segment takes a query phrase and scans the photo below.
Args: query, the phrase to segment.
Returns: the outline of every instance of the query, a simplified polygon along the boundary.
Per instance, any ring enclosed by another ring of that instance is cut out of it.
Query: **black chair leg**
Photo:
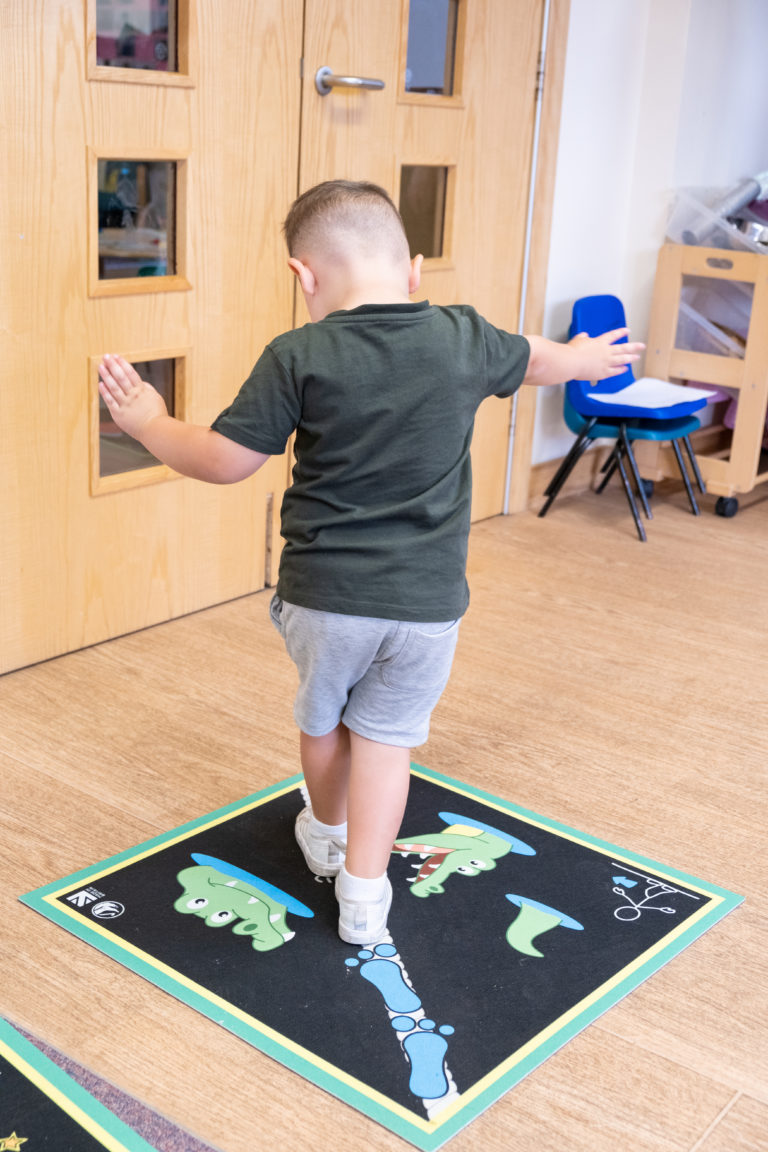
[[[639,538],[642,542],[646,542],[646,535],[633,494],[631,485],[622,459],[623,449],[619,446],[619,450],[617,454],[617,464],[627,498],[633,517]]]
[[[544,495],[547,496],[558,492],[565,478],[570,473],[575,461],[582,451],[582,447],[587,438],[585,432],[582,432],[573,443],[568,453],[562,461],[553,477],[544,491]]]
[[[549,509],[574,467],[585,451],[589,443],[589,431],[596,422],[596,418],[592,418],[577,438],[545,491],[547,499],[537,515],[542,518]]]
[[[671,445],[674,451],[678,465],[686,490],[693,515],[700,515],[700,511],[694,495],[690,480],[679,445],[678,440],[676,439],[671,441]]]
[[[601,470],[603,474],[603,478],[596,490],[598,494],[602,493],[616,470],[618,463],[618,455],[620,450],[618,441],[613,450],[606,460]]]
[[[578,459],[583,453],[585,445],[589,438],[589,433],[597,421],[597,417],[592,417],[588,421],[572,445],[568,453],[561,463],[557,471],[544,492],[545,497],[557,493]]]
[[[681,437],[691,464],[692,470],[699,490],[702,494],[706,494],[706,488],[689,438],[688,435]]]
[[[601,482],[596,490],[598,494],[602,493],[616,470],[621,455],[626,454],[630,462],[630,466],[636,489],[642,503],[644,513],[648,519],[652,519],[653,515],[647,499],[647,494],[639,473],[629,437],[620,433],[614,449],[606,460],[601,470],[604,475]]]
[[[646,518],[652,519],[652,514],[645,490],[640,475],[625,425],[622,425],[620,434],[623,442],[623,447],[629,461],[637,492],[640,498]]]

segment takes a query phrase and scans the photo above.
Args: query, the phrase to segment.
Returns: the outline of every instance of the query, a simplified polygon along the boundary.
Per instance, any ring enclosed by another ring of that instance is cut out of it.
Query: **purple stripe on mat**
[[[159,1152],[217,1152],[209,1145],[203,1143],[138,1101],[22,1029],[17,1028],[21,1034],[97,1100]]]

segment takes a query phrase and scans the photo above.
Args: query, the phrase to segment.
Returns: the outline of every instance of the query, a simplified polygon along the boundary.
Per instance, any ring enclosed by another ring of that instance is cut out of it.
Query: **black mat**
[[[153,1147],[106,1108],[5,1020],[0,1019],[0,1152],[95,1152],[105,1149],[115,1152],[154,1152]]]
[[[305,802],[298,776],[22,897],[25,903],[426,1151],[438,1147],[585,1026],[666,963],[741,901],[735,894],[582,834],[415,764],[408,809],[389,869],[394,891],[388,936],[362,949],[343,944],[336,933],[337,910],[332,883],[309,874],[293,837],[294,819]]]

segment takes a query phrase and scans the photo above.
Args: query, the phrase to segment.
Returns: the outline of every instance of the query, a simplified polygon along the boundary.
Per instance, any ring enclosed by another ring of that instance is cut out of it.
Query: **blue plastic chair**
[[[673,449],[693,513],[699,515],[699,510],[680,446],[681,441],[686,450],[697,485],[702,493],[706,490],[689,440],[689,434],[700,426],[700,421],[692,413],[705,406],[706,398],[686,396],[687,389],[679,385],[679,396],[666,406],[640,407],[620,402],[610,403],[590,398],[593,393],[612,394],[637,383],[630,365],[622,374],[596,382],[573,380],[565,384],[564,415],[567,426],[576,434],[576,440],[545,491],[546,500],[538,516],[544,516],[576,464],[592,441],[599,439],[615,439],[615,446],[603,468],[604,478],[597,491],[601,493],[615,471],[619,472],[639,537],[644,542],[646,537],[624,461],[628,463],[646,518],[652,518],[645,485],[640,476],[632,447],[635,440],[669,441]],[[623,305],[617,297],[609,295],[582,297],[573,306],[570,337],[582,332],[592,336],[626,326]],[[626,336],[616,343],[628,341]]]

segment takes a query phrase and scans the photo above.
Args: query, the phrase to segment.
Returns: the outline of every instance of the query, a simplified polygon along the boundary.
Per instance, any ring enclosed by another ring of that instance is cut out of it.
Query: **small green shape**
[[[525,955],[542,958],[544,954],[534,947],[533,940],[544,933],[558,926],[569,928],[575,930],[583,930],[583,925],[567,915],[539,902],[513,894],[506,894],[506,898],[520,908],[520,912],[507,931],[506,938],[512,948]]]

